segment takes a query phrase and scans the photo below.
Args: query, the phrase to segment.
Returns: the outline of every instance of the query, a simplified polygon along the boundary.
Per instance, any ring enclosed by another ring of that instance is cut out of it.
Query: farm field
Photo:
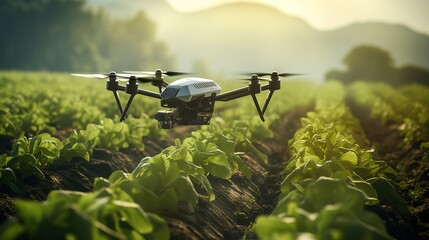
[[[429,88],[419,85],[404,86],[396,89],[381,83],[358,82],[347,85],[334,81],[318,84],[309,81],[285,80],[267,110],[265,123],[261,122],[250,98],[239,101],[218,104],[210,126],[183,126],[168,130],[158,129],[153,114],[160,109],[158,101],[137,97],[130,110],[130,117],[120,124],[116,104],[111,93],[105,90],[105,81],[74,78],[64,74],[33,72],[4,72],[0,76],[0,239],[299,239],[429,239],[429,102],[426,98]],[[237,86],[224,80],[218,83],[227,89]]]

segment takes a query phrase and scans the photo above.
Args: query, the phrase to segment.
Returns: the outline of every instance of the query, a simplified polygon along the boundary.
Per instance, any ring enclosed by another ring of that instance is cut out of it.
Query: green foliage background
[[[0,4],[0,27],[4,33],[0,40],[0,69],[9,69],[39,70],[62,71],[93,71],[111,69],[133,69],[154,68],[155,66],[172,67],[174,60],[172,56],[168,51],[165,44],[156,39],[156,33],[155,24],[149,20],[145,14],[141,12],[125,20],[113,20],[109,15],[102,11],[93,12],[85,8],[85,0],[2,0]]]

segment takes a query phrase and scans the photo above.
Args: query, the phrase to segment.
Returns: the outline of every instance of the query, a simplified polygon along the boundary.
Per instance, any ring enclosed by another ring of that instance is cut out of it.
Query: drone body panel
[[[213,81],[208,79],[191,77],[189,78],[183,78],[175,81],[167,86],[161,94],[162,99],[177,99],[186,102],[190,102],[197,98],[204,97],[210,97],[213,93],[217,95],[221,92],[221,87]]]

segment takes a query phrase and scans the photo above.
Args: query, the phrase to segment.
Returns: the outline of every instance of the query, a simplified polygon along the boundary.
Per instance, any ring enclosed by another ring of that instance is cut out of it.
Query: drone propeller
[[[128,74],[122,74],[120,73],[115,75],[121,78],[127,79],[131,79],[129,78],[134,77],[140,82],[144,83],[148,82],[152,82],[153,80],[154,79],[150,76],[146,75]]]
[[[303,74],[287,73],[278,73],[275,71],[270,73],[264,72],[247,73],[242,73],[242,75],[257,75],[258,77],[269,76],[274,76],[285,77],[289,77],[301,75]]]
[[[126,111],[122,108],[122,105],[120,101],[119,95],[117,91],[121,89],[118,83],[118,81],[124,82],[128,81],[129,84],[131,81],[133,77],[134,81],[135,84],[135,76],[132,77],[121,74],[115,74],[117,73],[113,71],[107,74],[71,74],[71,75],[80,77],[91,78],[102,79],[109,78],[109,79],[106,83],[106,89],[110,91],[112,91],[121,114],[121,121],[126,112],[129,106],[127,105]],[[125,88],[121,87],[125,90],[127,89]]]
[[[289,77],[302,75],[303,74],[287,73],[278,73],[274,71],[275,72],[269,73],[258,72],[254,73],[241,73],[241,75],[246,75],[251,76],[251,77],[239,79],[239,80],[254,81],[258,80],[263,81],[272,81],[272,80],[276,81],[280,80],[279,77]],[[264,77],[265,76],[270,76],[270,78]]]
[[[110,75],[108,74],[71,74],[71,75],[80,77],[91,78],[103,79],[108,77]]]
[[[152,85],[157,86],[159,89],[160,94],[162,91],[162,87],[164,87],[168,86],[168,83],[164,81],[164,77],[167,76],[172,76],[187,75],[191,73],[180,72],[170,71],[162,71],[161,69],[157,69],[155,72],[143,71],[124,71],[124,73],[131,74],[144,74],[144,76],[137,76],[137,78],[140,82],[147,83],[152,83]]]
[[[80,77],[91,78],[100,79],[111,78],[115,80],[121,81],[123,82],[128,81],[129,77],[130,76],[123,76],[114,72],[109,72],[111,73],[99,74],[72,74],[70,75]]]
[[[153,75],[155,79],[156,78],[161,78],[165,76],[176,76],[185,75],[189,75],[190,73],[183,72],[169,71],[162,71],[161,69],[157,69],[155,72],[145,71],[124,71],[124,73],[137,74]]]
[[[275,91],[280,89],[280,77],[289,77],[296,76],[302,74],[288,73],[279,73],[275,71],[269,73],[262,72],[250,73],[241,73],[244,75],[251,75],[250,78],[239,79],[249,81],[249,90],[251,93],[252,98],[257,109],[259,115],[262,121],[264,121],[264,114],[269,104],[274,92]],[[262,108],[261,109],[255,95],[265,89],[270,91],[268,95]],[[267,81],[270,83],[261,88],[260,81]],[[264,78],[264,76],[270,76],[270,78]]]
[[[247,81],[258,80],[265,81],[269,81],[272,79],[266,78],[257,77],[259,78],[254,78],[250,77],[252,78],[245,78],[239,79],[237,80],[241,80],[245,81],[243,80]]]

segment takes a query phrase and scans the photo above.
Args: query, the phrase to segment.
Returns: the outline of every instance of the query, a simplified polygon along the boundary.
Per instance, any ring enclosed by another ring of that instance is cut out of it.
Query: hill
[[[322,79],[327,70],[336,67],[341,67],[341,59],[354,46],[364,44],[377,46],[389,52],[399,65],[410,64],[429,68],[429,37],[414,31],[404,26],[384,23],[357,23],[339,29],[328,31],[320,31],[314,28],[300,18],[294,17],[262,4],[242,2],[226,4],[212,8],[190,13],[179,13],[164,2],[150,8],[148,3],[142,7],[157,24],[159,38],[167,43],[170,49],[176,56],[177,68],[184,70],[192,70],[192,66],[197,62],[204,62],[214,73],[231,73],[239,71],[268,71],[273,70],[306,73],[317,79]]]

